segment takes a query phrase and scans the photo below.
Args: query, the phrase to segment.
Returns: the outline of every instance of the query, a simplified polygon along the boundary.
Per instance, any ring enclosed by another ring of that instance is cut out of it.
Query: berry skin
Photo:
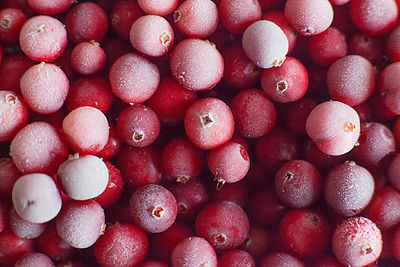
[[[42,253],[34,252],[26,254],[18,259],[14,266],[15,267],[19,267],[36,266],[49,267],[53,267],[55,266],[51,259],[46,255]]]
[[[303,263],[297,258],[289,254],[282,252],[273,252],[266,255],[266,256],[261,259],[259,266],[262,267],[285,266],[298,267],[305,267],[304,263]]]
[[[28,253],[33,252],[34,248],[34,241],[29,239],[24,239],[17,236],[13,233],[11,229],[8,229],[0,233],[0,253],[1,255],[0,260],[0,264],[4,266],[14,266],[15,262],[22,256]]]
[[[285,34],[278,25],[272,22],[264,20],[259,20],[247,27],[243,34],[242,41],[243,49],[245,53],[254,64],[261,68],[279,67],[285,60],[286,54],[288,53],[289,45],[288,40]]]
[[[227,201],[221,201],[223,202],[210,203],[198,213],[195,223],[196,233],[204,238],[213,245],[214,248],[219,250],[226,249],[232,249],[237,247],[245,241],[249,228],[249,222],[246,214],[241,207],[233,202]]]
[[[129,39],[130,30],[133,23],[135,21],[144,14],[139,5],[137,1],[120,0],[115,3],[112,8],[110,16],[110,20],[113,28],[116,33],[122,38]]]
[[[357,266],[362,266],[367,265],[375,261],[380,256],[382,249],[382,236],[380,231],[373,222],[366,218],[362,217],[353,217],[346,220],[336,227],[336,229],[333,234],[332,241],[332,249],[337,259],[344,265]]]
[[[237,250],[230,250],[224,253],[218,260],[218,266],[221,267],[226,267],[230,266],[239,267],[253,267],[257,266],[252,256],[247,252],[243,250]]]
[[[162,16],[168,15],[170,13],[178,6],[178,0],[138,0],[138,3],[140,7],[145,13],[150,14]]]
[[[232,137],[234,130],[234,120],[233,115],[229,107],[222,101],[216,98],[203,98],[194,102],[186,112],[184,122],[185,131],[190,141],[196,146],[205,150],[209,150],[217,147],[227,142]]]
[[[128,224],[120,224],[118,223],[107,228],[105,232],[94,245],[94,255],[96,259],[102,266],[106,267],[119,266],[124,267],[135,266],[144,260],[149,249],[149,244],[147,236],[142,230],[135,226]]]
[[[242,34],[248,26],[254,22],[259,20],[262,14],[261,11],[261,7],[259,1],[243,0],[221,0],[218,9],[219,17],[224,28],[230,32],[237,34]]]
[[[67,11],[74,2],[73,0],[27,0],[27,2],[31,8],[39,14],[52,15],[58,14]]]

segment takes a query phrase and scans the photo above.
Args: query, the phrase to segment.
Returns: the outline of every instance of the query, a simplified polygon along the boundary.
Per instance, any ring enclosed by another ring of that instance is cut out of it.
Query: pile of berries
[[[0,5],[0,266],[198,267],[279,267],[400,266],[400,83],[400,45],[399,0],[92,0],[1,0]]]

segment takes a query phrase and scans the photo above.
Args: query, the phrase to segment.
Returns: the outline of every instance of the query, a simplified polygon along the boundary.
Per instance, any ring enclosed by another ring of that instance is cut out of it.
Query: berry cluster
[[[399,0],[92,0],[2,0],[0,4],[0,266],[207,267],[273,267],[400,266],[400,134],[400,45]]]

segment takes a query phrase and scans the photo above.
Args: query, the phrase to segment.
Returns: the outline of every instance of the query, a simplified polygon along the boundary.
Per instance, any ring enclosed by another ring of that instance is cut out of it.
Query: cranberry
[[[218,266],[221,267],[235,266],[236,267],[255,267],[256,265],[254,260],[251,255],[247,252],[243,250],[236,249],[234,250],[230,250],[224,253],[218,260]]]
[[[380,231],[373,222],[366,218],[362,217],[353,217],[344,221],[344,222],[337,226],[332,238],[332,248],[337,259],[344,265],[363,266],[373,262],[380,256],[382,249],[382,237]]]
[[[97,261],[103,266],[131,266],[139,264],[146,256],[149,248],[148,240],[145,233],[137,227],[129,224],[120,224],[116,224],[108,227],[104,233],[95,244],[94,249],[94,255]]]
[[[106,55],[104,51],[100,46],[100,43],[93,41],[87,42],[82,42],[76,45],[72,51],[71,55],[71,59],[70,63],[76,72],[87,75],[92,74],[98,73],[102,69],[105,64],[106,59]]]
[[[172,253],[171,258],[172,267],[189,266],[202,266],[217,267],[217,257],[215,252],[212,246],[204,239],[200,237],[189,237],[179,242],[175,247]]]
[[[261,259],[259,266],[262,267],[284,266],[299,267],[305,267],[304,263],[303,263],[297,258],[289,254],[282,252],[272,252]]]
[[[26,21],[27,20],[27,16],[21,11],[23,10],[13,8],[10,8],[6,9],[2,9],[0,12],[0,40],[8,42],[14,42],[18,41],[19,34],[21,29],[23,25]]]
[[[202,209],[198,214],[195,223],[196,231],[198,235],[203,237],[212,244],[215,249],[232,249],[237,247],[245,241],[249,228],[249,222],[246,214],[241,207],[233,202],[227,201],[223,201],[221,202],[211,203]]]
[[[130,32],[132,24],[136,20],[144,14],[137,1],[120,0],[113,5],[112,10],[110,16],[111,23],[114,30],[118,35],[126,39],[129,39]]]
[[[19,258],[27,253],[33,252],[34,246],[34,242],[29,239],[24,239],[19,237],[13,233],[11,229],[8,229],[0,233],[0,251],[1,255],[0,260],[0,264],[7,266],[13,266]]]
[[[53,267],[55,266],[52,260],[46,255],[42,253],[34,252],[32,252],[24,255],[18,259],[14,266],[15,267],[23,267],[35,265],[46,267]]]
[[[262,14],[261,11],[261,7],[259,1],[243,0],[221,0],[218,7],[218,11],[219,17],[224,28],[230,32],[237,34],[242,34],[248,26],[254,22],[259,20]]]

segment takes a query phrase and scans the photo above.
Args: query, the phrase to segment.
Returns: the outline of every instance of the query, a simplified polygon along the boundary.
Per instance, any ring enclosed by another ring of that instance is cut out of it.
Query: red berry
[[[74,2],[73,0],[55,0],[57,1],[51,0],[27,0],[27,2],[31,8],[35,11],[40,14],[51,15],[53,15],[61,13],[67,11]]]
[[[177,214],[177,206],[176,199],[170,191],[160,185],[150,184],[138,188],[133,194],[129,202],[129,207],[130,213],[134,220],[135,224],[139,226],[146,231],[152,233],[159,233],[168,229],[175,221]]]
[[[136,147],[145,147],[153,143],[158,136],[160,132],[160,122],[158,117],[156,113],[150,108],[144,105],[140,104],[135,104],[137,105],[130,106],[124,109],[120,114],[117,119],[117,131],[120,137],[123,141],[129,145]]]
[[[113,28],[116,33],[121,37],[128,39],[133,22],[143,15],[145,14],[141,9],[137,1],[121,0],[115,3],[112,8],[110,15],[110,20]]]
[[[174,32],[171,26],[167,20],[160,16],[154,15],[146,15],[139,18],[134,21],[130,30],[130,41],[133,47],[139,52],[146,55],[154,57],[158,57],[166,54],[171,48],[173,44],[174,40]]]
[[[22,51],[30,58],[36,61],[40,61],[51,62],[60,56],[66,48],[67,42],[67,32],[61,22],[55,18],[43,15],[33,17],[26,21],[21,30],[19,36],[19,41]]]
[[[107,33],[108,27],[108,21],[107,16],[102,8],[98,5],[92,2],[83,2],[76,5],[68,11],[64,21],[66,28],[68,32],[68,38],[71,42],[76,43],[93,40],[97,41],[101,41]]]
[[[260,20],[251,24],[244,32],[242,38],[242,45],[245,53],[254,64],[261,68],[279,67],[284,62],[288,49],[289,44],[286,36],[279,26],[270,21]]]
[[[116,224],[108,227],[104,233],[95,244],[94,249],[94,255],[97,261],[104,267],[113,266],[135,266],[144,260],[149,249],[149,245],[147,237],[144,232],[137,227],[129,224],[120,224]]]
[[[233,202],[227,201],[223,201],[221,202],[211,203],[202,209],[198,214],[195,223],[196,232],[199,236],[203,237],[212,244],[215,249],[232,249],[237,247],[245,241],[249,228],[249,222],[246,214],[241,207]]]
[[[222,24],[226,30],[235,34],[242,34],[249,25],[256,21],[260,19],[262,14],[261,11],[261,7],[259,1],[241,0],[221,0],[218,9],[220,19]]]
[[[115,167],[114,165],[107,161],[106,160],[105,164],[107,167],[109,175],[108,183],[106,189],[98,196],[94,198],[103,208],[106,208],[111,206],[115,204],[120,198],[122,194],[124,185],[124,181],[121,174],[120,170]]]
[[[385,34],[395,27],[397,23],[398,13],[398,8],[395,0],[353,0],[350,2],[349,9],[352,22],[360,29],[360,30],[369,35],[381,35]]]
[[[285,246],[290,250],[302,257],[307,257],[319,255],[327,249],[331,238],[331,230],[327,218],[317,212],[306,209],[294,209],[296,210],[289,211],[282,219],[280,223],[279,230],[280,235]]]
[[[304,96],[307,90],[308,86],[308,74],[306,69],[301,62],[296,59],[291,57],[287,57],[283,64],[278,67],[274,68],[263,70],[261,78],[261,84],[264,91],[272,100],[282,103],[297,101]]]
[[[227,142],[232,137],[234,129],[234,120],[233,115],[229,107],[222,101],[216,98],[202,98],[193,103],[187,111],[185,116],[184,123],[186,133],[190,141],[196,146],[202,149],[209,150],[217,147]]]
[[[218,15],[218,10],[216,5],[213,1],[209,0],[186,0],[174,11],[173,15],[176,28],[187,37],[196,38],[204,38],[212,34],[217,28],[219,20]]]
[[[53,267],[55,266],[52,260],[46,255],[42,253],[35,252],[31,252],[31,253],[26,254],[19,258],[15,264],[14,267],[20,267],[33,266],[35,265],[45,267]]]
[[[259,267],[269,267],[282,266],[301,267],[305,267],[304,263],[303,263],[297,258],[289,254],[282,252],[273,252],[269,254],[262,258],[260,262]]]
[[[164,16],[172,12],[178,5],[178,0],[138,0],[138,3],[142,10],[147,13],[155,15]]]
[[[18,41],[19,34],[23,25],[26,21],[28,19],[26,15],[21,11],[23,10],[12,8],[5,8],[7,9],[2,9],[0,12],[0,40],[7,42],[14,42]]]
[[[285,17],[295,30],[299,34],[307,36],[319,34],[326,30],[331,24],[333,20],[333,8],[328,0],[310,0],[306,1],[288,0],[285,5],[284,10]]]
[[[171,54],[170,63],[171,72],[173,76],[181,85],[190,90],[196,91],[209,90],[216,86],[217,84],[222,78],[224,70],[224,64],[223,59],[220,53],[213,44],[208,41],[197,39],[187,38],[177,44]]]
[[[255,261],[249,253],[243,250],[236,249],[234,250],[230,250],[224,253],[218,260],[218,267],[233,267],[231,266],[238,267],[255,267],[256,265]]]
[[[34,248],[34,242],[29,239],[24,239],[17,236],[10,230],[12,229],[8,229],[0,233],[0,264],[4,266],[14,266],[15,263],[19,258],[27,253],[33,252]]]
[[[373,222],[366,218],[362,217],[353,217],[346,220],[338,226],[337,226],[332,238],[332,249],[337,259],[344,265],[359,266],[363,266],[371,263],[377,260],[381,253],[382,249],[382,237],[380,231]]]
[[[172,253],[171,257],[171,261],[172,267],[191,266],[198,266],[217,267],[217,257],[215,252],[212,246],[204,239],[200,237],[189,237],[179,242],[175,247]]]
[[[87,42],[82,42],[77,44],[72,51],[70,64],[78,73],[87,75],[92,74],[98,73],[102,69],[105,64],[106,59],[106,55],[104,51],[100,46],[99,42],[93,41]]]

